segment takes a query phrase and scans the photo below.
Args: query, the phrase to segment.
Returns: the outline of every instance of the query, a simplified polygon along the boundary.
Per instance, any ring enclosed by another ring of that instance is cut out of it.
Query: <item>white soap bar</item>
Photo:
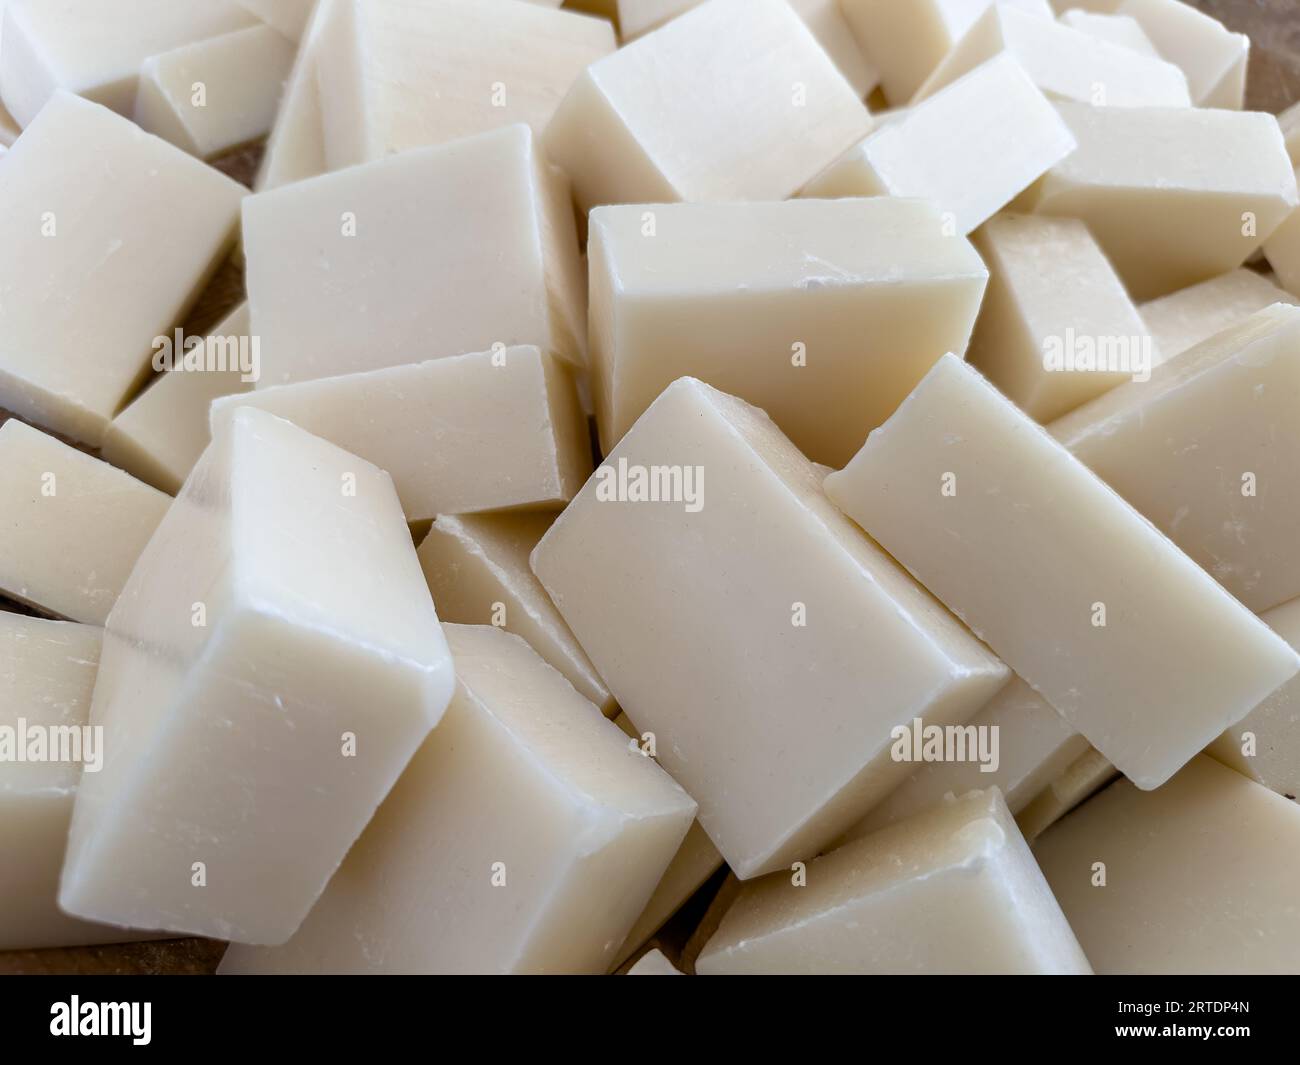
[[[430,520],[443,513],[464,513],[514,507],[558,509],[574,496],[592,470],[590,438],[569,367],[532,347],[512,347],[241,393],[216,400],[210,409],[214,430],[246,406],[258,407],[287,420],[386,470],[392,477],[408,521]]]
[[[1147,328],[1117,275],[1082,221],[1005,213],[992,219],[972,237],[990,272],[989,288],[968,351],[968,360],[1032,418],[1045,423],[1126,381],[1148,376],[1156,354]]]
[[[140,65],[149,57],[190,43],[258,24],[258,19],[238,4],[224,0],[10,0],[4,13],[3,49],[0,53],[0,96],[20,126],[26,127],[59,88],[84,96],[127,116],[133,111]]]
[[[184,46],[146,60],[142,67],[134,111],[135,123],[195,156],[210,160],[266,136],[272,128],[284,83],[294,62],[295,48],[282,34],[267,26],[256,26]]]
[[[970,793],[810,862],[804,874],[780,872],[744,889],[696,961],[698,975],[781,974],[1090,974],[1087,960],[996,788]]]
[[[1278,303],[1157,368],[1150,381],[1126,384],[1052,424],[1050,433],[1249,608],[1258,613],[1300,595],[1300,560],[1294,537],[1300,525],[1300,496],[1293,489],[1300,452],[1300,307]]]
[[[786,0],[710,0],[590,67],[577,79],[552,119],[544,138],[548,153],[570,176],[578,206],[585,211],[598,204],[691,201],[776,200],[787,198],[872,128],[869,112]]]
[[[103,727],[106,758],[102,772],[84,776],[75,807],[59,902],[71,914],[104,921],[256,943],[281,943],[293,933],[407,762],[442,715],[453,690],[452,664],[390,478],[370,464],[259,410],[240,410],[209,446],[143,554],[108,621],[90,723]]]
[[[804,22],[859,98],[865,98],[880,83],[880,74],[873,64],[868,61],[859,47],[845,18],[839,0],[789,0],[791,6]]]
[[[97,104],[59,92],[9,152],[0,171],[0,247],[7,249],[0,276],[0,406],[93,446],[146,371],[153,340],[170,334],[203,282],[234,242],[242,187]]]
[[[1033,853],[1098,974],[1294,974],[1300,970],[1300,907],[1296,906],[1295,885],[1300,875],[1300,807],[1210,759],[1199,756],[1161,789],[1147,793],[1122,780],[1096,796],[1039,838]]]
[[[290,40],[295,42],[301,39],[307,27],[316,0],[234,0],[239,4]]]
[[[585,289],[574,221],[562,176],[538,157],[529,128],[517,125],[438,147],[417,150],[247,198],[244,214],[244,239],[252,330],[260,339],[265,369],[258,387],[394,366],[501,345],[532,344],[581,365],[585,357]]]
[[[1153,339],[1156,363],[1165,362],[1221,332],[1240,323],[1253,314],[1279,302],[1295,304],[1300,301],[1263,275],[1251,269],[1240,268],[1143,304],[1138,310]]]
[[[873,433],[848,468],[825,479],[827,494],[901,563],[1141,788],[1156,788],[1224,729],[1300,670],[1300,657],[1091,472],[968,365],[946,355],[885,425]]]
[[[591,214],[589,244],[593,393],[603,449],[608,453],[655,398],[679,376],[693,376],[761,407],[810,459],[843,465],[944,352],[965,352],[988,274],[970,242],[946,231],[938,209],[928,201],[882,198],[752,204],[630,205],[598,208]]]
[[[687,377],[673,384],[656,400],[555,523],[533,553],[531,565],[616,698],[640,732],[653,734],[658,759],[701,805],[700,823],[738,876],[745,879],[815,855],[907,775],[908,767],[891,759],[891,728],[920,716],[937,724],[960,724],[988,700],[1007,678],[1006,668],[824,499],[818,472],[759,410]]]
[[[1101,13],[1071,7],[1060,15],[1060,22],[1074,29],[1131,49],[1151,58],[1161,59],[1160,54],[1137,20],[1133,16]]]
[[[1147,300],[1222,274],[1242,264],[1298,203],[1296,182],[1276,119],[1269,114],[1183,108],[1100,108],[1062,101],[1056,105],[1080,147],[1048,171],[1017,207],[1047,214],[1079,218],[1086,223],[1136,300]]]
[[[295,937],[279,949],[230,948],[220,973],[603,973],[695,816],[695,803],[651,760],[628,750],[626,738],[519,638],[490,627],[446,625],[457,674],[456,693],[444,720],[421,748]]]
[[[675,968],[662,952],[657,949],[653,949],[641,957],[628,971],[626,975],[685,975]]]
[[[1163,56],[1182,67],[1188,79],[1194,104],[1201,108],[1239,109],[1243,108],[1250,41],[1244,34],[1230,32],[1216,19],[1179,0],[1126,0],[1116,8],[1117,13],[1135,18]]]
[[[69,619],[99,625],[105,622],[137,559],[169,507],[168,496],[134,478],[13,418],[0,425],[0,585],[3,594]]]
[[[1074,137],[1053,108],[1017,62],[1005,53],[983,64],[896,119],[883,125],[804,187],[802,195],[813,197],[871,196],[914,196],[934,199],[951,217],[951,228],[963,234],[974,230],[1075,149]]]
[[[316,78],[316,62],[322,36],[332,21],[334,0],[316,0],[311,16],[302,34],[295,61],[284,86],[275,120],[265,146],[263,157],[254,181],[255,191],[266,191],[322,174],[326,171],[323,124]]]
[[[1026,839],[1031,843],[1048,828],[1100,790],[1120,777],[1119,771],[1096,749],[1090,747],[1066,768],[1064,772],[1037,796],[1027,804],[1017,816],[1017,822]]]
[[[1293,295],[1300,295],[1300,208],[1292,210],[1264,243],[1263,252],[1269,265],[1275,272],[1279,283]],[[1296,180],[1300,182],[1300,170],[1296,170]]]
[[[525,123],[540,135],[568,89],[588,65],[616,50],[614,29],[604,20],[519,2],[486,4],[479,0],[337,0],[320,44],[316,63],[327,161],[330,170],[372,161],[389,154],[442,143],[516,123]]]

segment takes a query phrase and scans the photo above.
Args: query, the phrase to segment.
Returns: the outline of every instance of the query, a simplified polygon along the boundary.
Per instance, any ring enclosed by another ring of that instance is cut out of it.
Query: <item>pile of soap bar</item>
[[[1273,973],[1300,969],[1300,193],[1300,114],[1245,110],[1249,40],[1180,0],[8,0],[0,5],[0,720],[0,952],[197,936],[228,942],[222,974]]]

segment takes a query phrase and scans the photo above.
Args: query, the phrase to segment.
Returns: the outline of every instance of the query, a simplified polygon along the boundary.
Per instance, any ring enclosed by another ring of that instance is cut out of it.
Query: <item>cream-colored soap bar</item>
[[[104,624],[137,559],[168,508],[169,498],[154,488],[13,418],[0,425],[0,570],[0,592],[65,618],[98,625]]]
[[[446,625],[457,674],[456,693],[444,720],[421,748],[295,937],[279,949],[230,948],[221,973],[603,973],[691,823],[696,804],[653,761],[629,750],[624,736],[519,638],[490,627]]]
[[[1060,15],[1060,23],[1077,30],[1136,51],[1149,58],[1160,59],[1160,54],[1138,21],[1130,15],[1110,14],[1070,7]]]
[[[700,823],[739,877],[747,878],[811,858],[907,775],[908,767],[891,759],[891,728],[920,717],[937,724],[959,724],[981,707],[1007,679],[1007,669],[825,500],[818,472],[759,410],[688,377],[670,385],[622,440],[532,553],[532,567],[637,730],[652,735],[658,759],[701,805]]]
[[[591,212],[589,244],[593,393],[603,449],[608,453],[661,391],[679,377],[691,375],[763,408],[806,455],[816,461],[843,465],[945,351],[965,352],[988,274],[970,242],[947,231],[934,203],[881,196],[873,199],[801,200],[768,204],[689,204],[603,207]]]
[[[262,159],[254,181],[254,189],[259,192],[266,191],[322,174],[326,171],[323,125],[316,76],[316,61],[321,39],[332,18],[334,0],[317,0],[301,37],[295,60],[284,86],[274,123],[266,142]]]
[[[653,949],[645,954],[628,970],[627,975],[685,975],[675,968],[663,953],[657,949]]]
[[[1101,108],[1061,101],[1057,107],[1080,148],[1051,169],[1017,206],[1046,214],[1079,218],[1086,223],[1136,300],[1148,300],[1240,267],[1297,204],[1296,182],[1275,117],[1267,114],[1184,108]]]
[[[548,153],[570,176],[578,206],[585,211],[598,204],[691,201],[779,200],[787,198],[871,129],[870,113],[786,0],[709,0],[643,38],[592,65],[578,78],[553,117],[544,139]]]
[[[1072,762],[1062,774],[1025,806],[1017,816],[1017,822],[1026,839],[1031,843],[1048,828],[1120,776],[1119,771],[1096,749],[1091,747]]]
[[[969,234],[1075,149],[1074,137],[1053,108],[1017,62],[1010,55],[998,55],[892,121],[884,124],[808,184],[801,194],[807,197],[882,196],[914,196],[934,199],[950,217],[950,229]]]
[[[230,0],[10,0],[4,13],[3,48],[0,52],[0,97],[19,124],[26,127],[56,91],[62,89],[91,99],[127,116],[133,110],[140,67],[147,58],[193,42],[258,24],[256,16]]]
[[[251,389],[260,365],[260,345],[250,335],[247,303],[242,303],[203,339],[203,347],[192,350],[188,363],[184,357],[166,360],[160,356],[175,351],[175,346],[158,351],[159,361],[171,366],[113,420],[104,437],[101,452],[106,461],[126,469],[140,479],[174,496],[210,440],[209,409],[212,400]]]
[[[1194,104],[1200,108],[1242,109],[1244,100],[1250,41],[1244,34],[1230,32],[1216,19],[1179,0],[1126,0],[1116,8],[1117,13],[1135,18],[1163,56],[1180,66],[1187,76]]]
[[[241,6],[245,8],[291,41],[296,42],[302,38],[309,22],[315,0],[234,0]]]
[[[912,99],[913,104],[925,99],[992,57],[1005,52],[1018,61],[1033,81],[1049,98],[1072,100],[1096,106],[1190,107],[1187,79],[1179,67],[1158,58],[1143,57],[1130,49],[1010,5],[998,3],[990,7],[924,82]]]
[[[442,143],[516,123],[525,123],[540,135],[568,89],[588,65],[616,50],[615,31],[607,21],[527,3],[484,3],[480,0],[336,0],[330,23],[321,40],[316,64],[327,162],[331,170],[372,161],[389,154]]]
[[[946,793],[960,795],[972,790],[996,787],[1002,792],[1011,814],[1016,815],[1089,749],[1088,741],[1073,729],[1045,700],[1017,676],[964,725],[964,748],[955,751],[962,759],[930,761],[920,764],[911,776],[845,834],[845,839],[856,839],[939,804]],[[922,744],[911,747],[915,758],[925,739],[922,733]]]
[[[139,560],[109,619],[89,720],[104,731],[105,763],[100,773],[84,775],[75,806],[59,902],[68,913],[103,921],[257,943],[281,943],[293,933],[414,752],[442,716],[453,690],[452,663],[390,479],[376,467],[264,412],[241,409],[211,443]]]
[[[1269,265],[1275,272],[1279,283],[1292,295],[1300,295],[1300,207],[1293,210],[1272,233],[1263,245],[1263,251]],[[1296,170],[1296,179],[1300,182],[1300,170]]]
[[[195,156],[209,160],[267,136],[272,127],[283,88],[296,55],[292,42],[268,26],[256,26],[191,44],[146,60],[142,67],[134,111],[135,123]]]
[[[1295,539],[1300,523],[1300,496],[1294,489],[1300,446],[1300,307],[1278,303],[1158,367],[1149,382],[1126,384],[1052,424],[1051,433],[1247,607],[1258,613],[1300,595],[1300,562]]]
[[[776,873],[744,889],[695,963],[697,975],[766,974],[1089,974],[1089,964],[996,788],[942,801],[940,806],[814,860],[802,871]]]
[[[1228,328],[1235,326],[1253,314],[1279,302],[1294,304],[1300,301],[1263,275],[1247,268],[1239,268],[1222,275],[1142,304],[1139,311],[1153,339],[1156,364],[1167,361]]]
[[[408,521],[431,520],[439,515],[518,507],[558,509],[574,496],[592,469],[590,438],[569,367],[532,347],[514,347],[240,393],[213,402],[211,419],[215,430],[241,408],[255,406],[290,421],[387,471],[392,477]]]
[[[989,289],[966,357],[1035,421],[1047,422],[1126,381],[1147,378],[1156,359],[1154,345],[1144,323],[1117,275],[1082,221],[1005,213],[992,219],[972,237],[990,272]]]
[[[611,717],[619,711],[612,696],[529,566],[529,555],[554,520],[552,513],[516,513],[439,515],[417,553],[441,620],[461,624],[491,624],[521,636],[547,662],[573,684],[577,691]]]
[[[1156,788],[1227,727],[1300,670],[1300,656],[970,366],[946,355],[885,425],[876,431],[846,469],[825,479],[827,494],[944,603],[1133,781],[1143,788]]]
[[[1204,756],[1195,759],[1165,786],[1148,794],[1121,780],[1092,799],[1039,838],[1033,853],[1098,974],[1295,974],[1300,972],[1300,907],[1296,906],[1295,885],[1300,873],[1300,807]]]
[[[244,209],[244,240],[252,330],[260,339],[265,370],[258,387],[394,366],[501,345],[532,344],[579,364],[585,359],[585,289],[574,221],[563,177],[539,158],[529,128],[517,125],[438,147],[418,150],[250,197]]]

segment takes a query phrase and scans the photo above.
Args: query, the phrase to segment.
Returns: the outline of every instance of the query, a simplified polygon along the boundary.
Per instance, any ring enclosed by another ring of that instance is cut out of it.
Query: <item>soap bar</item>
[[[1031,842],[1062,818],[1119,777],[1119,771],[1096,749],[1091,747],[1073,762],[1062,774],[1025,806],[1017,816],[1017,822],[1026,839]]]
[[[972,368],[946,355],[884,426],[874,432],[847,468],[824,481],[828,496],[855,520],[1141,788],[1156,788],[1227,727],[1300,670],[1300,656]]]
[[[103,729],[106,760],[100,773],[84,775],[76,800],[59,901],[66,912],[91,919],[254,943],[281,943],[293,933],[412,755],[441,717],[454,688],[451,660],[390,480],[380,469],[262,411],[242,410],[216,435],[138,562],[108,621],[90,721]]]
[[[540,656],[574,685],[575,689],[610,718],[619,712],[612,696],[529,566],[529,556],[554,519],[553,513],[516,513],[439,515],[417,553],[441,620],[461,624],[494,624],[525,639]]]
[[[1300,295],[1300,209],[1294,209],[1264,242],[1263,251],[1269,265],[1275,272],[1279,283],[1293,295]],[[1295,175],[1300,182],[1300,169]]]
[[[562,176],[538,157],[529,128],[517,125],[438,147],[417,150],[249,197],[243,218],[251,324],[262,345],[264,372],[259,387],[394,366],[452,354],[483,351],[496,345],[533,344],[580,365],[585,357],[585,290],[574,222]]]
[[[1202,755],[1156,792],[1141,792],[1126,781],[1117,782],[1056,825],[1036,842],[1033,853],[1098,974],[1293,974],[1300,970],[1300,911],[1295,902],[1295,885],[1300,873],[1300,807]]]
[[[1059,20],[1062,24],[1102,39],[1131,49],[1151,58],[1161,59],[1160,53],[1137,20],[1129,15],[1102,13],[1071,7],[1060,15]]]
[[[869,112],[786,0],[709,0],[643,38],[592,64],[574,83],[552,119],[544,138],[548,155],[570,175],[577,204],[584,212],[597,204],[691,201],[781,200],[787,198],[872,128]]]
[[[697,975],[785,974],[1089,974],[1089,963],[995,787],[944,801],[940,806],[809,862],[803,877],[783,871],[746,886],[695,963]]]
[[[1260,612],[1300,595],[1300,560],[1294,536],[1300,525],[1300,496],[1294,491],[1296,467],[1300,462],[1300,425],[1295,414],[1300,401],[1300,307],[1278,303],[1158,367],[1150,381],[1126,384],[1052,424],[1049,431],[1066,447],[1252,611]]]
[[[595,405],[603,450],[609,451],[657,396],[678,377],[691,375],[763,408],[802,451],[814,461],[843,465],[945,351],[965,352],[988,275],[970,242],[947,232],[937,207],[928,201],[877,198],[752,204],[631,205],[596,208],[590,219],[591,356]]]
[[[316,81],[316,62],[322,36],[332,21],[334,0],[317,0],[302,35],[294,63],[284,86],[275,120],[265,146],[263,156],[254,181],[254,189],[259,192],[266,191],[322,174],[327,170],[319,92]]]
[[[865,98],[880,83],[880,74],[873,64],[868,61],[856,41],[842,11],[839,0],[789,0],[791,6],[804,22],[859,98]]]
[[[182,358],[162,359],[175,352],[175,345],[157,352],[158,361],[172,365],[113,420],[104,436],[101,452],[105,459],[161,490],[174,496],[210,439],[208,406],[219,397],[250,390],[260,365],[260,344],[250,336],[247,303],[242,303],[203,339],[203,348],[192,351],[189,365]]]
[[[1300,797],[1300,680],[1293,679],[1274,693],[1207,748],[1207,752],[1221,762],[1293,801]],[[1300,597],[1263,613],[1260,618],[1293,647],[1300,650]]]
[[[670,20],[699,5],[703,0],[615,0],[620,36],[624,42],[629,42],[661,26]]]
[[[1126,0],[1116,8],[1117,13],[1135,18],[1162,55],[1180,66],[1187,76],[1195,106],[1202,108],[1235,109],[1243,108],[1250,43],[1244,34],[1230,32],[1216,19],[1179,0]]]
[[[421,748],[297,934],[284,946],[272,949],[231,948],[220,967],[221,974],[276,973],[603,973],[690,824],[696,805],[652,760],[628,750],[625,736],[517,637],[486,626],[446,625],[445,630],[456,663],[456,693],[444,720]]]
[[[195,294],[235,240],[242,187],[97,104],[59,92],[9,152],[0,171],[0,246],[7,250],[0,273],[0,407],[94,447],[145,371],[154,338],[169,336]]]
[[[628,971],[626,975],[685,975],[675,968],[663,953],[657,949],[653,949],[641,957]]]
[[[974,230],[1075,149],[1074,137],[1050,104],[1013,57],[1004,54],[987,61],[893,121],[884,124],[808,184],[801,195],[813,197],[874,196],[914,196],[934,199],[951,217],[951,228],[962,234]]]
[[[1146,326],[1117,275],[1082,221],[1005,213],[992,219],[974,235],[974,243],[990,272],[989,288],[968,352],[968,360],[1033,419],[1045,423],[1126,381],[1147,378],[1156,359],[1154,347]]]
[[[1276,120],[1273,115],[1187,108],[1101,108],[1061,101],[1056,106],[1078,143],[1078,150],[1050,169],[1016,207],[1083,220],[1125,282],[1133,299],[1144,301],[1222,274],[1242,264],[1297,204],[1296,182]]]
[[[90,3],[64,0],[12,0],[6,5],[0,60],[0,96],[20,126],[26,127],[60,88],[102,104],[123,115],[130,115],[134,104],[140,67],[146,58],[201,40],[258,24],[257,17],[230,0],[94,0]]]
[[[408,521],[430,520],[441,514],[519,507],[558,509],[574,496],[592,469],[589,436],[573,379],[566,365],[532,347],[514,347],[257,390],[219,399],[211,405],[214,429],[243,407],[255,406],[290,421],[387,471],[392,477]]]
[[[290,40],[296,42],[301,39],[307,27],[316,0],[234,0],[239,4]]]
[[[608,21],[525,3],[488,3],[471,0],[337,0],[317,54],[317,80],[321,98],[326,157],[330,170],[367,162],[414,148],[439,144],[515,123],[525,123],[540,135],[568,88],[588,65],[616,50],[615,34]]]
[[[13,598],[75,621],[103,625],[137,559],[169,507],[168,496],[134,478],[13,418],[0,425],[0,576],[0,591]]]
[[[269,26],[256,26],[202,41],[149,58],[142,66],[133,117],[138,125],[197,157],[213,159],[266,136],[272,127],[283,87],[296,55],[292,43]]]
[[[1280,302],[1294,304],[1300,301],[1263,275],[1251,269],[1240,268],[1143,304],[1138,310],[1153,339],[1156,364],[1169,360],[1228,328],[1236,325],[1255,313]]]
[[[909,767],[891,759],[891,728],[920,717],[941,725],[962,723],[1006,681],[1007,669],[825,500],[818,472],[760,411],[689,377],[675,382],[654,402],[542,539],[532,556],[533,569],[638,731],[652,734],[659,762],[700,802],[700,824],[742,880],[812,857],[906,776]]]

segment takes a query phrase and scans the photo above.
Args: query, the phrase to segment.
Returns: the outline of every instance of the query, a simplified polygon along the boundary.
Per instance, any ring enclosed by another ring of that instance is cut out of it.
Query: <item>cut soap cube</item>
[[[1142,304],[1139,311],[1153,338],[1157,364],[1167,361],[1223,331],[1237,325],[1253,314],[1279,302],[1295,304],[1299,301],[1272,281],[1251,269],[1239,268],[1225,274]]]
[[[1250,41],[1244,34],[1230,32],[1216,19],[1179,0],[1126,0],[1116,8],[1117,13],[1134,17],[1162,55],[1180,66],[1186,74],[1195,106],[1201,108],[1242,109],[1244,101]]]
[[[277,112],[254,183],[256,192],[266,191],[323,174],[327,168],[319,93],[316,81],[317,55],[325,29],[331,24],[334,0],[317,0],[302,36],[294,63],[284,87]]]
[[[1160,54],[1138,21],[1133,16],[1104,13],[1076,8],[1070,8],[1062,13],[1059,20],[1062,24],[1138,52],[1150,58],[1161,59]]]

